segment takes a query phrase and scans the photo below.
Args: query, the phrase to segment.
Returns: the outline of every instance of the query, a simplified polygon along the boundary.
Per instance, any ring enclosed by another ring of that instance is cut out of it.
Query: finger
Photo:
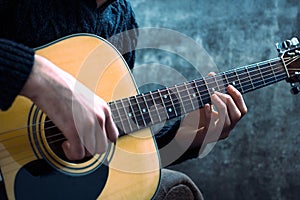
[[[227,88],[228,94],[229,92],[230,96],[232,96],[233,99],[239,109],[241,113],[241,116],[244,116],[247,112],[247,107],[240,92],[234,87],[231,85],[230,84]]]
[[[111,113],[109,110],[107,110],[105,127],[107,137],[111,142],[115,142],[117,139],[119,135],[119,132],[112,118]]]
[[[216,92],[212,95],[211,100],[212,102],[216,109],[217,109],[218,113],[218,120],[216,126],[217,131],[224,132],[228,132],[228,130],[230,130],[231,125],[231,121],[228,113],[227,106],[223,100],[219,97],[218,92]],[[221,94],[220,92],[219,94]]]
[[[210,72],[209,71],[208,76],[215,76],[217,74],[214,72]]]
[[[220,98],[220,94],[222,93],[216,92],[211,96],[211,101],[214,106],[217,110],[218,111],[218,115],[219,119],[223,121],[224,123],[230,121],[229,119],[227,110],[227,106],[224,101]],[[228,124],[230,123],[225,123]]]
[[[108,139],[112,142],[116,142],[117,139],[119,135],[118,129],[117,128],[111,117],[110,116],[107,120],[106,126],[105,129],[106,127],[106,132]]]
[[[77,128],[74,124],[72,125],[67,125],[62,127],[61,130],[63,133],[66,139],[66,140],[62,145],[63,150],[66,156],[69,160],[79,160],[85,157],[85,150],[82,142],[79,136],[79,133]],[[68,129],[65,127],[69,127]]]
[[[85,157],[90,157],[94,154],[91,154],[86,148],[85,150]]]
[[[66,157],[70,160],[80,160],[84,158],[85,156],[85,151],[84,146],[80,143],[74,143],[67,140],[68,141],[63,142],[62,147]]]
[[[98,115],[98,122],[97,126],[100,128],[94,134],[96,143],[96,147],[95,151],[97,151],[94,153],[98,153],[100,154],[104,153],[107,149],[108,144],[106,131],[105,129],[106,117],[104,112],[100,112],[100,115]]]
[[[103,128],[102,130],[96,133],[95,134],[96,147],[95,152],[96,153],[100,154],[105,153],[108,147],[108,143],[105,130]]]
[[[224,102],[227,109],[227,112],[229,116],[231,124],[229,125],[231,126],[230,128],[231,130],[240,119],[241,117],[241,113],[239,109],[230,95],[225,94],[217,92],[214,93]]]
[[[80,135],[82,138],[82,142],[84,145],[87,152],[89,152],[90,153],[86,155],[94,155],[97,151],[97,141],[96,136],[100,133],[101,129],[100,125],[99,125],[97,117],[95,116],[91,117],[90,120],[86,120],[86,121],[83,128],[84,128],[81,133]]]
[[[207,104],[205,104],[205,108],[204,106],[205,112],[206,124],[210,125],[209,126],[205,126],[206,132],[210,126],[211,128],[212,126],[212,114],[213,116],[211,105]]]

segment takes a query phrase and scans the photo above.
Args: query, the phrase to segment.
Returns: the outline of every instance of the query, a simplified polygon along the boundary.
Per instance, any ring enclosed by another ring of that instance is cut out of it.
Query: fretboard
[[[200,79],[195,80],[176,85],[172,87],[162,89],[114,101],[109,103],[112,113],[113,118],[120,131],[120,136],[128,134],[152,125],[157,124],[176,117],[186,114],[202,107],[206,104],[211,102],[210,96],[216,91],[227,93],[226,89],[228,85],[232,85],[236,88],[243,94],[272,84],[288,78],[286,72],[281,60],[278,58],[263,62],[234,69],[211,76],[204,77]]]

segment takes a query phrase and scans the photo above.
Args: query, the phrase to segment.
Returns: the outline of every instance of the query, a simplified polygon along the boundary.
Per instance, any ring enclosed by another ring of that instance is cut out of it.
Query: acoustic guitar
[[[8,199],[24,199],[28,200],[43,199],[63,199],[150,199],[154,197],[160,182],[160,160],[154,137],[149,127],[200,108],[210,101],[210,97],[214,91],[226,92],[226,88],[229,84],[234,85],[242,94],[285,80],[291,83],[293,93],[298,93],[300,89],[299,59],[300,55],[299,43],[296,38],[277,44],[279,54],[277,58],[223,72],[211,77],[205,77],[195,80],[186,82],[167,88],[140,94],[139,93],[129,69],[119,52],[106,40],[90,34],[75,34],[61,39],[36,49],[36,53],[47,58],[55,64],[75,77],[107,102],[112,112],[113,118],[120,132],[120,136],[115,144],[110,144],[106,153],[75,162],[68,160],[63,153],[61,146],[65,139],[62,133],[55,126],[43,111],[26,98],[18,96],[9,110],[4,112],[0,112],[0,164],[6,191]]]

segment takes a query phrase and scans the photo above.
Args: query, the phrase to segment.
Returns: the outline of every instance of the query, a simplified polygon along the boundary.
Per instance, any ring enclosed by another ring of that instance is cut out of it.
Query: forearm
[[[33,49],[31,49],[23,45],[4,39],[0,39],[0,99],[0,110],[7,110],[11,105],[18,94],[19,94],[28,78],[33,66],[34,60],[34,53]]]
[[[63,70],[47,59],[39,55],[35,55],[34,65],[30,74],[20,94],[32,100],[52,121],[56,126],[63,133],[67,140],[62,145],[65,155],[71,160],[79,160],[89,155],[93,155],[96,153],[104,153],[108,145],[108,140],[115,142],[118,135],[118,131],[112,119],[109,107],[105,101],[96,95],[88,88],[80,82],[75,79],[72,75]]]

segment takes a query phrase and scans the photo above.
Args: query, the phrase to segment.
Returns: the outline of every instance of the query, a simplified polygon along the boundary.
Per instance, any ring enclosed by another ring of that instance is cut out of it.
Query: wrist
[[[34,55],[34,60],[32,70],[28,77],[27,81],[26,81],[24,86],[20,93],[20,95],[27,97],[33,100],[34,99],[35,99],[37,94],[38,94],[40,86],[41,87],[43,87],[42,79],[41,74],[41,69],[43,65],[42,57],[37,55]]]

